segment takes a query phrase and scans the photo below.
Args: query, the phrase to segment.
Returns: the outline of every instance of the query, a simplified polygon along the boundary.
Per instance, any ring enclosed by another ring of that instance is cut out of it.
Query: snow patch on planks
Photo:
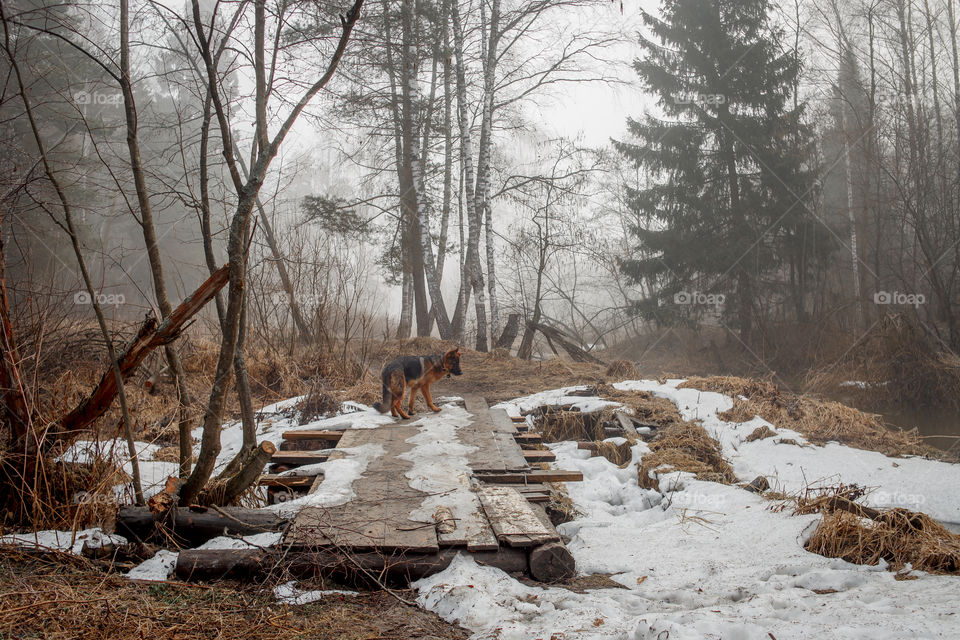
[[[556,531],[546,527],[541,521],[522,494],[512,487],[485,486],[478,489],[478,495],[498,541],[513,547],[529,547],[560,540]]]

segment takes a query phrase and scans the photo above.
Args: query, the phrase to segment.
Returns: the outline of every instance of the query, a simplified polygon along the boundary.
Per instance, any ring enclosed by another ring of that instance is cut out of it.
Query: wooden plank
[[[618,421],[627,437],[639,438],[639,435],[633,423],[627,415],[620,411],[614,412],[614,416]]]
[[[583,480],[583,474],[578,471],[556,470],[552,469],[546,470],[537,469],[526,472],[496,472],[476,473],[475,478],[487,483],[514,484],[525,484],[547,482],[575,482]]]
[[[497,431],[505,433],[513,434],[517,433],[517,425],[514,424],[505,410],[501,408],[492,408],[488,410],[489,419]]]
[[[299,431],[286,431],[282,433],[283,439],[288,441],[303,440],[323,440],[335,442],[339,440],[344,435],[344,430],[301,430]]]
[[[530,433],[519,433],[514,436],[514,440],[522,446],[526,444],[542,444],[542,435],[538,433],[532,432]]]
[[[498,540],[514,547],[534,546],[560,539],[556,531],[545,526],[531,509],[525,498],[515,488],[507,487],[483,486],[477,493]]]
[[[313,485],[316,478],[313,476],[289,476],[270,474],[265,474],[260,477],[257,484],[261,486],[308,489]]]
[[[327,461],[330,455],[330,451],[281,451],[274,454],[271,458],[271,463],[285,465],[289,466],[313,464]]]
[[[524,458],[528,463],[539,462],[552,462],[556,460],[556,456],[552,451],[546,450],[523,450],[522,454]]]
[[[393,425],[371,429],[355,429],[346,431],[329,458],[336,459],[349,455],[339,449],[373,443],[383,447],[385,453],[372,459],[367,469],[351,486],[356,496],[346,504],[323,508],[304,508],[297,516],[287,536],[287,542],[298,548],[338,547],[351,550],[406,551],[422,553],[438,552],[439,546],[434,522],[410,520],[411,513],[420,508],[426,494],[411,487],[405,473],[412,468],[412,463],[398,457],[414,448],[407,440],[417,434],[420,429],[411,425]],[[311,491],[316,492],[321,486],[319,481]]]

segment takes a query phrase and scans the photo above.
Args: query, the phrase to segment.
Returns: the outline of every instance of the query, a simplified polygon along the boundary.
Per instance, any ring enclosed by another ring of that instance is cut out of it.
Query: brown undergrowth
[[[733,407],[718,416],[726,421],[743,422],[758,416],[780,428],[786,428],[799,432],[811,442],[819,444],[835,441],[857,448],[875,451],[891,456],[919,455],[942,458],[945,453],[924,443],[916,431],[903,431],[886,424],[879,415],[864,412],[836,402],[781,391],[776,385],[768,381],[731,377],[690,377],[681,387],[722,393],[733,397]]]
[[[50,554],[40,559],[9,548],[0,548],[0,637],[41,637],[53,640],[64,639],[148,638],[155,640],[214,637],[229,640],[292,638],[338,640],[432,638],[464,639],[468,634],[459,627],[445,623],[432,613],[400,603],[385,592],[362,593],[357,597],[330,595],[317,602],[300,606],[279,604],[272,596],[272,584],[257,585],[225,582],[209,585],[166,582],[143,583],[132,581],[115,573],[104,574],[82,559]],[[328,585],[300,583],[298,589],[332,588]]]
[[[891,570],[898,571],[909,565],[914,569],[940,574],[960,575],[960,536],[949,531],[928,515],[902,508],[876,509],[865,507],[854,501],[866,492],[856,485],[841,485],[806,492],[796,500],[795,514],[821,513],[823,518],[805,545],[806,550],[828,557],[837,557],[857,564],[876,565],[882,560],[888,562]]]
[[[662,429],[659,437],[650,444],[651,453],[643,456],[638,474],[638,482],[642,488],[660,490],[659,482],[654,471],[683,471],[693,473],[697,479],[727,484],[731,484],[736,481],[736,477],[728,462],[724,459],[719,445],[699,424],[690,422],[680,422],[668,425]]]

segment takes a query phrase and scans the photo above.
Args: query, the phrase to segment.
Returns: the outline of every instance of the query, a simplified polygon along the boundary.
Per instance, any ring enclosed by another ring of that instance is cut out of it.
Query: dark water
[[[916,429],[926,443],[938,448],[946,450],[952,447],[954,451],[960,450],[960,413],[956,409],[906,406],[893,408],[881,406],[850,394],[841,392],[835,395],[834,399],[840,402],[867,412],[880,414],[888,424],[906,430]]]

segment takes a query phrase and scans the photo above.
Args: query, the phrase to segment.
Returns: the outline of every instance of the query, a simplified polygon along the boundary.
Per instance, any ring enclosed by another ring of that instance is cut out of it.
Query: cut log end
[[[529,561],[530,575],[536,580],[547,583],[553,583],[573,578],[576,574],[574,558],[569,550],[560,542],[549,542],[536,547],[530,552]]]

